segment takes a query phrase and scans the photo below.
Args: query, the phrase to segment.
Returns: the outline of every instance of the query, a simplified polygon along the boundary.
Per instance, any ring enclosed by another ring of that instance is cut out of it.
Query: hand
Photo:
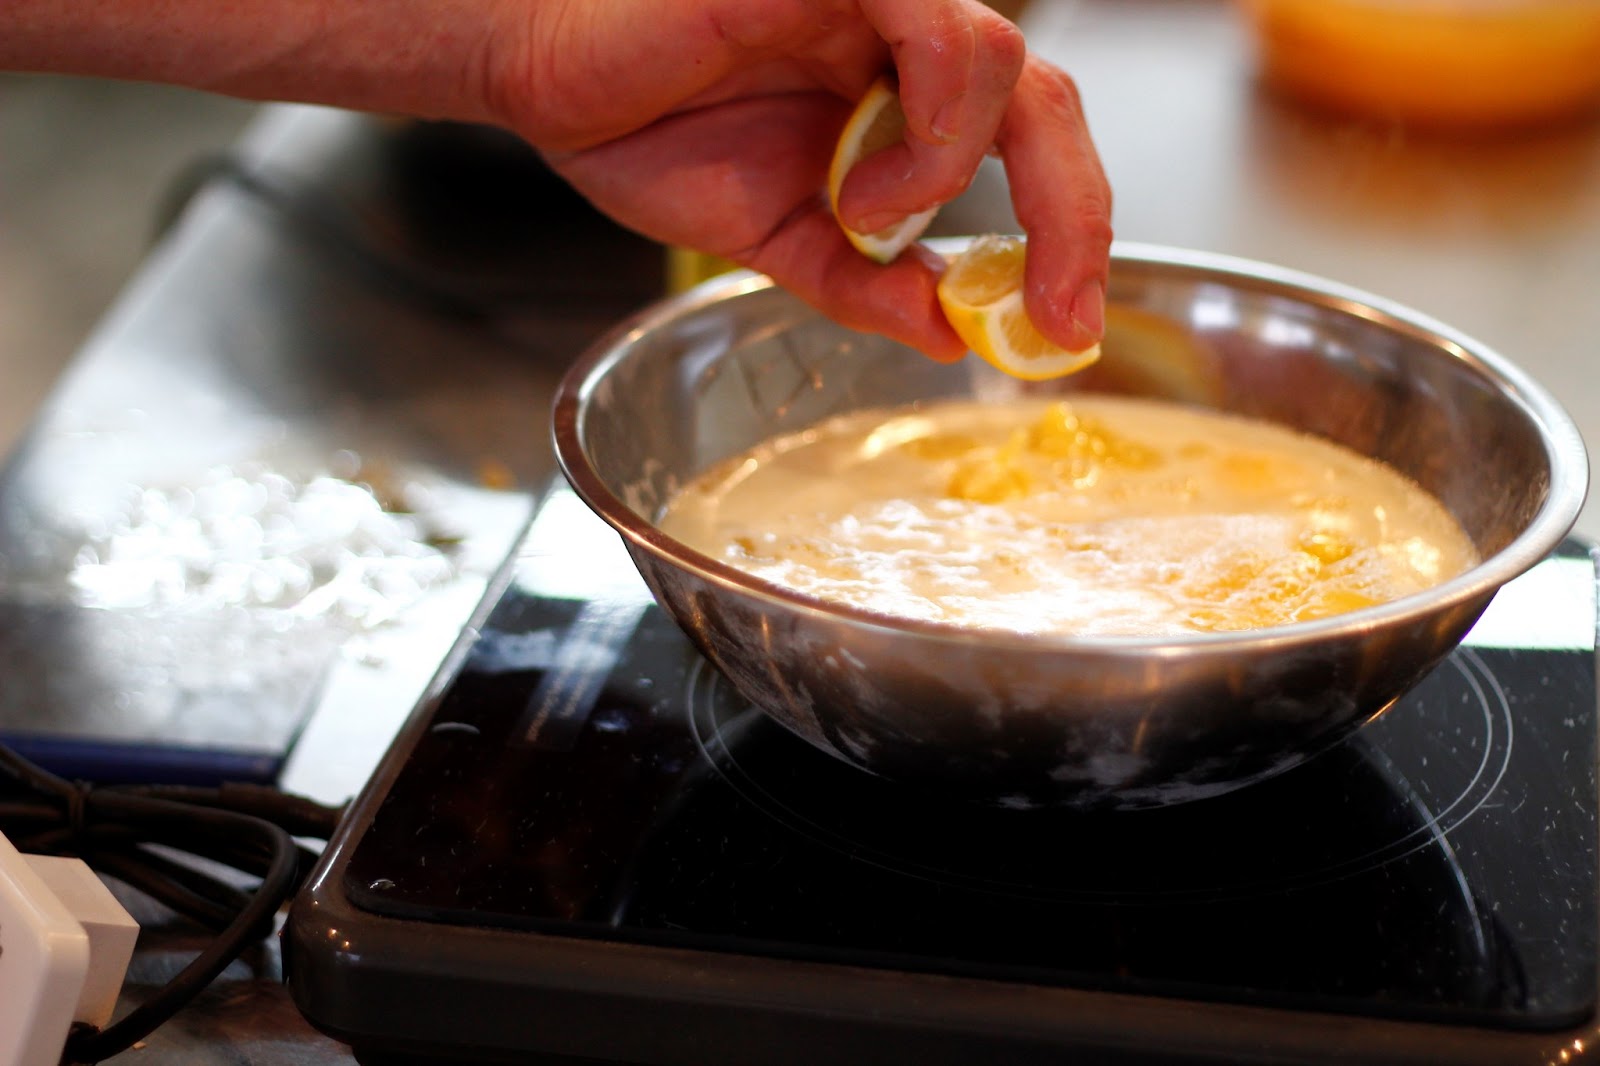
[[[835,139],[855,101],[878,74],[894,66],[909,126],[906,142],[866,160],[852,172],[841,193],[840,214],[857,231],[871,231],[952,198],[966,188],[986,153],[997,151],[1007,170],[1015,213],[1029,238],[1025,297],[1030,317],[1046,335],[1072,348],[1086,347],[1103,333],[1105,280],[1110,240],[1110,193],[1068,75],[1027,53],[1017,29],[976,0],[704,0],[694,3],[648,0],[552,0],[524,5],[525,28],[503,63],[491,65],[492,106],[501,119],[543,150],[554,167],[603,210],[624,224],[664,242],[712,253],[761,271],[844,324],[889,335],[942,360],[958,359],[966,351],[939,311],[934,289],[944,263],[926,248],[915,247],[885,268],[866,259],[842,237],[823,192]]]
[[[1044,334],[1075,350],[1100,338],[1110,237],[1110,196],[1070,78],[1026,51],[1018,30],[977,0],[403,0],[260,0],[244,5],[208,0],[102,0],[93,4],[8,0],[0,6],[0,67],[164,81],[238,95],[508,125],[537,146],[574,185],[617,220],[661,241],[714,253],[758,269],[849,326],[882,332],[944,360],[964,353],[936,304],[935,285],[944,265],[925,249],[910,250],[885,268],[857,254],[838,230],[822,194],[834,141],[853,104],[877,75],[895,68],[908,121],[906,141],[859,164],[843,185],[840,210],[852,229],[869,232],[960,194],[991,149],[1005,162],[1016,216],[1029,237],[1025,297],[1030,317]]]

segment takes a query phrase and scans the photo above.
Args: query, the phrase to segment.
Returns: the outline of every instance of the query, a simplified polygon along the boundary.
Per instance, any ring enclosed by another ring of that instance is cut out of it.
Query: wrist
[[[339,0],[261,0],[227,3],[204,0],[8,0],[0,9],[0,69],[163,82],[250,99],[310,102],[361,110],[473,121],[494,121],[496,111],[488,97],[492,5],[463,0]]]

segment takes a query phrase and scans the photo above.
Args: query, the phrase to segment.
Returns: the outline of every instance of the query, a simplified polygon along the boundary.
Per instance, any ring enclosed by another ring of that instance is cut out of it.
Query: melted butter
[[[696,479],[670,503],[660,525],[670,536],[756,576],[810,595],[893,615],[960,625],[1076,635],[1156,635],[1260,628],[1325,617],[1413,594],[1463,572],[1478,561],[1470,540],[1439,502],[1394,470],[1334,444],[1262,422],[1149,401],[1087,396],[1071,403],[1030,401],[1009,405],[957,402],[910,412],[861,412],[763,444]]]

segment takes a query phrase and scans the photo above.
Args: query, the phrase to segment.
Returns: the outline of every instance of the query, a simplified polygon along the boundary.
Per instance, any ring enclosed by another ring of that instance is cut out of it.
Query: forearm
[[[495,120],[492,80],[496,62],[495,4],[477,0],[61,0],[5,0],[0,5],[0,69],[157,81],[247,98],[313,102],[364,110],[478,121]]]

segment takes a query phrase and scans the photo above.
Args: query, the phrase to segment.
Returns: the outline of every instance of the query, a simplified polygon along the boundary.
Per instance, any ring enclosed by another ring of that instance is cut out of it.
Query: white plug
[[[71,1024],[76,1020],[102,1027],[111,1017],[139,927],[82,860],[48,856],[24,856],[0,834],[0,1066],[54,1066],[59,1062]]]
[[[111,1021],[140,928],[95,872],[84,862],[77,858],[28,854],[22,857],[52,892],[68,909],[87,935],[89,948],[88,966],[73,1017],[74,1021],[102,1028]]]

